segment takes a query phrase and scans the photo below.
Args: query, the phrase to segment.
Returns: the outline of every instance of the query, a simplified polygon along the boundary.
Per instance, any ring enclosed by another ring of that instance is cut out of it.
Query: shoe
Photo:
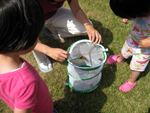
[[[125,83],[120,86],[119,89],[120,90],[123,92],[128,92],[129,91],[136,85],[137,81],[135,81],[135,83],[133,85],[128,83],[129,79],[125,82]]]
[[[117,58],[121,55],[110,55],[107,60],[108,65],[109,64],[118,63],[122,63],[126,60],[125,59],[121,62],[117,62]]]
[[[43,72],[49,72],[53,69],[50,61],[47,57],[42,63],[38,63],[39,69]]]

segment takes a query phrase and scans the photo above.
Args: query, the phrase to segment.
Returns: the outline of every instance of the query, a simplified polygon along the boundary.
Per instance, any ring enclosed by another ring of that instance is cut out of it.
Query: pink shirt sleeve
[[[15,102],[14,107],[18,108],[19,109],[27,109],[32,107],[37,103],[36,96],[37,90],[37,86],[36,82],[33,82],[33,83],[29,85],[22,88],[21,89],[19,92],[17,91],[16,90],[17,94],[15,98]]]

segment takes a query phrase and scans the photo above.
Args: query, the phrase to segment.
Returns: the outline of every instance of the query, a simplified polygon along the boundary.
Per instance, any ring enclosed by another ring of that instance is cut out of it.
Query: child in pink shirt
[[[25,54],[33,50],[35,46],[37,43],[37,38],[44,25],[44,13],[42,8],[40,4],[35,0],[1,0],[0,3],[0,59],[0,98],[9,106],[10,106],[14,113],[53,113],[53,104],[52,99],[49,93],[48,87],[42,79],[34,68],[25,60],[21,58],[20,59],[20,55]]]

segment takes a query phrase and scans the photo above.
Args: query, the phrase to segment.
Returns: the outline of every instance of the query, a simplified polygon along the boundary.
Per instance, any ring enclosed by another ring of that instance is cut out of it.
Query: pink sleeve
[[[35,85],[37,85],[35,82],[21,89],[21,91],[16,95],[15,99],[15,103],[14,107],[18,108],[19,109],[27,109],[32,107],[37,103],[36,96],[37,90],[37,86]]]

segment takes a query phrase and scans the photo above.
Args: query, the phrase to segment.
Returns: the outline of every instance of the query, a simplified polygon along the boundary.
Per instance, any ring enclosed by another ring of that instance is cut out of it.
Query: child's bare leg
[[[134,84],[136,80],[140,74],[140,71],[134,71],[132,70],[130,78],[128,82],[130,84]]]
[[[132,70],[131,75],[130,79],[129,79],[123,84],[119,87],[119,90],[122,90],[122,92],[127,92],[131,90],[136,84],[136,80],[140,74],[140,72],[138,71],[133,71]]]
[[[121,53],[120,56],[117,58],[117,62],[121,62],[125,59]]]

